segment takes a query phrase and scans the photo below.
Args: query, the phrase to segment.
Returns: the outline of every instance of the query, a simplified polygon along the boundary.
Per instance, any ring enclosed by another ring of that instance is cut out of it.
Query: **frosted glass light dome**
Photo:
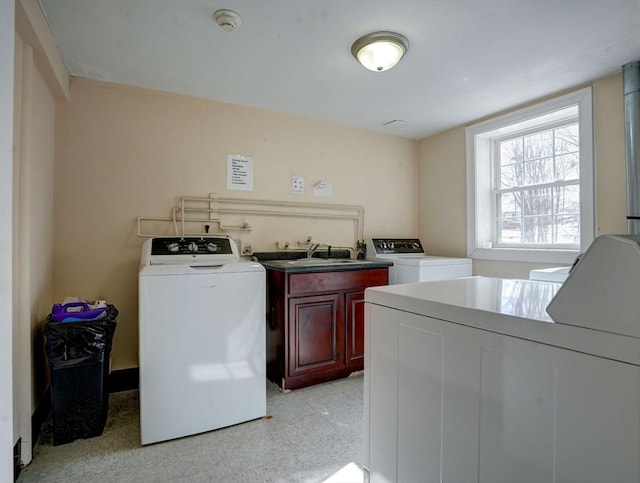
[[[375,32],[361,37],[352,44],[351,51],[355,58],[366,68],[372,71],[381,72],[388,70],[397,64],[407,51],[409,46],[408,40],[402,35],[392,32]]]

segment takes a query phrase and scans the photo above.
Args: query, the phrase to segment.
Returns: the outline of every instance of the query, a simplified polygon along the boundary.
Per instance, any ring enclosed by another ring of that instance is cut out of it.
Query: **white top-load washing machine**
[[[389,268],[389,285],[398,284],[452,279],[472,276],[472,260],[468,258],[461,258],[430,256],[426,255],[423,245],[418,238],[372,238],[367,241],[367,259],[382,259],[393,262],[393,266]]]
[[[151,238],[143,244],[139,281],[139,341],[141,441],[143,445],[195,434],[263,417],[266,413],[265,271],[261,264],[240,260],[235,242],[228,237]]]

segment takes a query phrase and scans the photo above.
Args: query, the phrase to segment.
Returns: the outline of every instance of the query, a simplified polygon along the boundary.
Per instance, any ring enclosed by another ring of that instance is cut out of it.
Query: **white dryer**
[[[143,445],[204,432],[262,417],[266,414],[265,271],[261,264],[240,260],[236,244],[227,237],[192,238],[153,238],[144,242],[139,277],[139,340],[141,441]]]
[[[461,258],[430,256],[426,254],[422,244],[418,238],[372,238],[367,241],[367,258],[390,261],[394,264],[389,269],[389,285],[451,279],[472,276],[472,260],[468,258]]]

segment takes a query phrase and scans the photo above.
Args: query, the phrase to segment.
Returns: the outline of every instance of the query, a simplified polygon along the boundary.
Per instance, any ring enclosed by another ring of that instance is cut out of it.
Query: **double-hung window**
[[[467,128],[468,212],[468,254],[475,258],[522,261],[571,262],[577,253],[589,245],[594,235],[592,125],[590,88],[576,92],[471,126]]]

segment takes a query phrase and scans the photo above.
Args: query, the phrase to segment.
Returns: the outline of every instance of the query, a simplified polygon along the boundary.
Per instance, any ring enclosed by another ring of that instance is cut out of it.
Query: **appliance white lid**
[[[192,264],[184,263],[159,263],[143,264],[140,269],[139,276],[185,275],[212,274],[222,274],[252,272],[265,272],[264,268],[260,263],[241,260],[221,264],[219,261],[211,261],[207,263],[200,261]]]
[[[365,302],[394,308],[467,326],[538,342],[637,365],[640,365],[640,338],[632,337],[560,323],[555,323],[544,309],[563,285],[552,282],[494,278],[488,277],[469,277],[451,280],[404,284],[370,288],[365,293]]]
[[[472,265],[472,260],[468,258],[442,257],[432,256],[413,256],[411,257],[391,257],[387,258],[395,264],[393,265],[408,265],[420,267],[431,266]]]

